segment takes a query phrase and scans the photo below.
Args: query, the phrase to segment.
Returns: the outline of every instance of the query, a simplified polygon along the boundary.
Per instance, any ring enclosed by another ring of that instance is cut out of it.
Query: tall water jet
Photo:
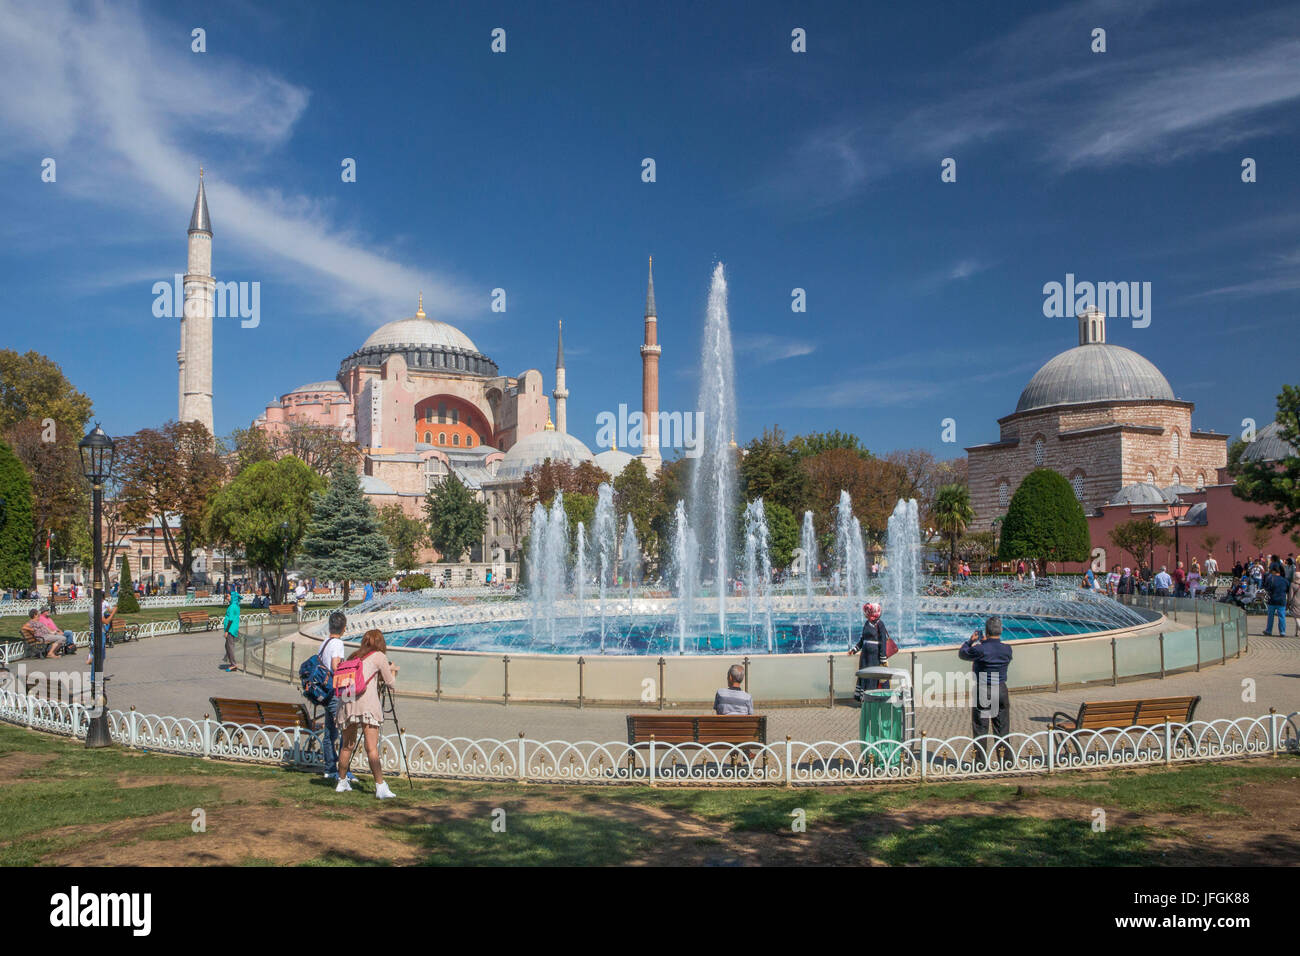
[[[588,562],[586,532],[583,521],[577,524],[575,564],[574,571],[574,589],[578,607],[580,629],[584,628],[585,618],[585,597],[588,574]]]
[[[601,625],[601,636],[600,651],[604,654],[607,625],[607,589],[616,570],[617,540],[616,519],[614,507],[612,485],[603,482],[598,488],[598,497],[594,523],[594,559],[599,575],[599,605]]]
[[[747,599],[749,607],[749,622],[752,628],[756,608],[761,613],[764,634],[768,651],[772,652],[774,639],[771,602],[772,573],[770,555],[769,533],[763,501],[761,497],[748,504],[745,513],[745,568]]]
[[[563,495],[558,491],[549,511],[539,502],[535,507],[530,531],[529,574],[530,615],[534,640],[543,631],[554,644],[556,629],[556,605],[567,584],[568,559],[570,550],[567,516],[563,507]]]
[[[814,600],[814,577],[818,568],[818,550],[812,510],[804,512],[801,534],[801,541],[800,546],[804,554],[805,566],[805,591],[808,611],[813,608]]]
[[[727,306],[727,286],[723,264],[719,263],[713,272],[701,353],[701,376],[697,407],[702,419],[701,447],[692,472],[690,495],[690,524],[697,535],[702,561],[712,563],[712,574],[717,593],[717,621],[720,634],[726,635],[726,600],[729,589],[729,566],[736,494],[736,450],[733,444],[736,421],[733,353]]]
[[[901,634],[904,623],[910,626],[910,633],[916,634],[920,555],[919,509],[915,499],[900,499],[888,520],[886,550],[886,592],[892,595],[897,611]]]
[[[839,501],[835,508],[835,570],[833,574],[833,586],[843,594],[844,624],[849,641],[852,642],[860,610],[860,604],[857,600],[857,591],[854,571],[855,567],[855,552],[861,549],[860,531],[854,532],[855,517],[852,512],[851,498],[847,490],[841,490]],[[853,543],[855,536],[858,540],[857,548]]]
[[[699,561],[699,549],[693,530],[689,527],[684,500],[680,500],[676,503],[671,569],[677,592],[677,628],[679,643],[679,654],[685,654],[686,637],[694,618],[695,600],[698,587]]]
[[[631,611],[631,603],[633,590],[640,576],[642,564],[640,545],[635,530],[632,518],[630,514],[626,516],[626,524],[623,539],[623,555],[622,564],[627,582],[629,603],[629,614]]]

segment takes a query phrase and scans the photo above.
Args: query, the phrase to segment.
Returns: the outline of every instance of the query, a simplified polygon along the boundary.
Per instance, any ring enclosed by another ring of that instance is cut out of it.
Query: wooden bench
[[[629,754],[629,764],[633,763],[635,750],[648,748],[652,737],[655,743],[683,747],[696,747],[705,750],[715,747],[732,747],[748,744],[766,744],[766,715],[678,715],[655,714],[627,714],[628,743],[634,748]],[[745,748],[746,755],[756,748]],[[732,763],[738,755],[732,752]]]
[[[298,727],[311,731],[316,729],[316,723],[302,704],[242,699],[211,697],[210,702],[216,720],[224,723],[289,728]]]
[[[187,632],[195,629],[204,630],[211,630],[215,625],[206,610],[182,610],[178,612],[181,632]]]
[[[281,623],[293,621],[296,617],[297,606],[294,604],[280,604],[269,606],[270,619],[272,623]]]
[[[199,590],[195,592],[195,599],[206,599],[211,596],[209,590]]]
[[[1194,718],[1195,709],[1201,700],[1200,696],[1175,697],[1108,701],[1087,701],[1082,703],[1077,714],[1073,717],[1063,712],[1055,712],[1050,723],[1051,729],[1068,732],[1078,730],[1117,732],[1129,727],[1154,727],[1163,724],[1167,718],[1174,723],[1190,723]]]

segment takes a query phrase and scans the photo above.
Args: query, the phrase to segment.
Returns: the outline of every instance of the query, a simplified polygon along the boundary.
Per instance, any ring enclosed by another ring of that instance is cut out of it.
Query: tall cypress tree
[[[327,490],[314,496],[312,522],[300,549],[301,565],[316,575],[343,582],[344,604],[349,600],[351,582],[387,578],[391,571],[391,549],[375,507],[363,496],[357,471],[345,462],[335,465]]]
[[[1013,561],[1021,558],[1037,560],[1041,574],[1046,574],[1048,561],[1083,562],[1089,560],[1091,549],[1090,534],[1086,516],[1068,481],[1057,472],[1045,467],[1030,471],[1013,495],[1002,525],[999,561]]]
[[[0,440],[0,498],[5,499],[0,512],[0,588],[21,588],[31,585],[30,549],[34,533],[31,483],[23,466],[7,444]]]
[[[130,570],[129,556],[123,556],[122,569],[119,584],[117,610],[122,613],[138,613],[141,609],[136,596]]]

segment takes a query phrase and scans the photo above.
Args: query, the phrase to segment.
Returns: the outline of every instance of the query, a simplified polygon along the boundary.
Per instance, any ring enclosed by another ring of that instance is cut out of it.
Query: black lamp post
[[[111,746],[103,672],[103,623],[102,614],[104,594],[102,542],[102,526],[103,486],[111,475],[115,444],[97,423],[95,427],[79,444],[83,473],[92,486],[93,514],[93,625],[92,688],[93,708],[87,731],[86,748],[97,748]]]
[[[284,556],[281,579],[282,591],[280,599],[281,603],[287,600],[287,577],[289,556],[291,540],[289,530],[289,522],[281,522],[281,529],[284,539]]]

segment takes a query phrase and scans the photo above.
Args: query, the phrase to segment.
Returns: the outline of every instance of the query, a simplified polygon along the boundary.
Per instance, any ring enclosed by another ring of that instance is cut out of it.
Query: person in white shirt
[[[338,747],[340,739],[340,732],[337,725],[340,702],[336,696],[332,696],[323,706],[324,715],[322,741],[322,750],[326,768],[324,776],[328,779],[337,779]],[[327,666],[332,676],[338,664],[347,656],[342,638],[347,626],[346,615],[341,611],[333,611],[328,620],[328,634],[318,651],[319,659]]]
[[[1218,572],[1218,563],[1212,555],[1206,558],[1204,579],[1207,584],[1212,584],[1214,578]]]

